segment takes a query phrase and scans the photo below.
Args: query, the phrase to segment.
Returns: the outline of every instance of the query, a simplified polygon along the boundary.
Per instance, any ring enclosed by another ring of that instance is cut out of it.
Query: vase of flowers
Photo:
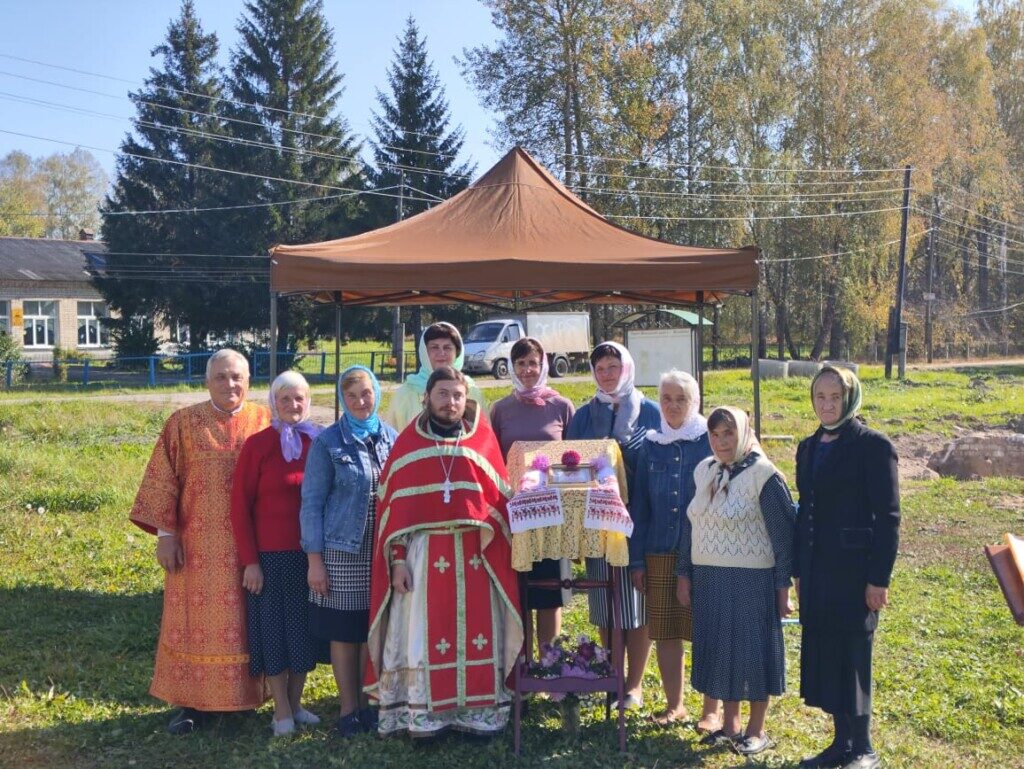
[[[529,667],[529,676],[544,679],[594,679],[610,677],[613,673],[609,651],[587,635],[579,635],[574,639],[563,633],[551,643],[541,644],[539,659]],[[564,731],[571,740],[578,737],[580,726],[580,698],[575,692],[555,691],[551,693],[551,700],[560,702]]]

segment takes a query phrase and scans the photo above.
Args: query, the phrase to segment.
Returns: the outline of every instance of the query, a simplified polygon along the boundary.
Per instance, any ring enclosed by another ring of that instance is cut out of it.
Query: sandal
[[[651,716],[651,720],[660,727],[670,727],[676,724],[687,722],[689,719],[689,713],[684,709],[673,715],[667,710],[661,711]]]
[[[744,735],[740,733],[734,735],[730,735],[723,729],[719,729],[706,735],[700,739],[699,744],[709,746],[731,745],[738,740],[742,739]]]

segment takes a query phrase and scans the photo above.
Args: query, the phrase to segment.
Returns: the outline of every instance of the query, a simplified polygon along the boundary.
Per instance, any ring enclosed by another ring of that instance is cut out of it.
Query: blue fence
[[[96,385],[119,386],[164,386],[199,383],[204,380],[207,363],[213,351],[179,355],[160,355],[103,359],[61,359],[49,361],[7,361],[3,363],[3,382],[7,389],[20,385],[74,384],[84,386]],[[300,371],[310,382],[329,382],[334,380],[336,357],[333,352],[282,352],[276,354],[278,372],[291,368]],[[342,351],[337,362],[340,370],[355,364],[365,365],[383,380],[395,379],[397,374],[396,360],[386,351],[346,352]],[[270,351],[258,351],[249,357],[253,381],[269,380]],[[405,351],[405,372],[410,374],[416,367],[415,352]]]

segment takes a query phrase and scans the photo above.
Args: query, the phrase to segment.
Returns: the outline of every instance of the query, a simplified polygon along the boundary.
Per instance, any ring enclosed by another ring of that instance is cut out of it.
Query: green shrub
[[[115,318],[106,319],[110,332],[115,356],[118,360],[118,366],[127,369],[145,369],[148,365],[147,361],[141,359],[158,354],[160,341],[155,334],[155,326],[151,319],[137,317]]]

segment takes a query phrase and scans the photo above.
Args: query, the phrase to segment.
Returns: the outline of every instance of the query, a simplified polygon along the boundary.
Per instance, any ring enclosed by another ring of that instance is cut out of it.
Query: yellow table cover
[[[579,487],[564,487],[560,489],[565,521],[561,526],[550,526],[512,534],[512,565],[515,570],[525,572],[530,570],[534,562],[544,559],[580,559],[586,557],[605,558],[611,566],[627,566],[629,562],[627,539],[622,533],[583,528],[587,489]],[[628,502],[628,491],[623,459],[617,442],[612,439],[580,440],[514,442],[506,460],[512,488],[518,491],[520,480],[538,454],[543,454],[554,464],[559,464],[563,453],[569,450],[576,450],[586,463],[601,455],[605,455],[615,470],[623,501]]]

